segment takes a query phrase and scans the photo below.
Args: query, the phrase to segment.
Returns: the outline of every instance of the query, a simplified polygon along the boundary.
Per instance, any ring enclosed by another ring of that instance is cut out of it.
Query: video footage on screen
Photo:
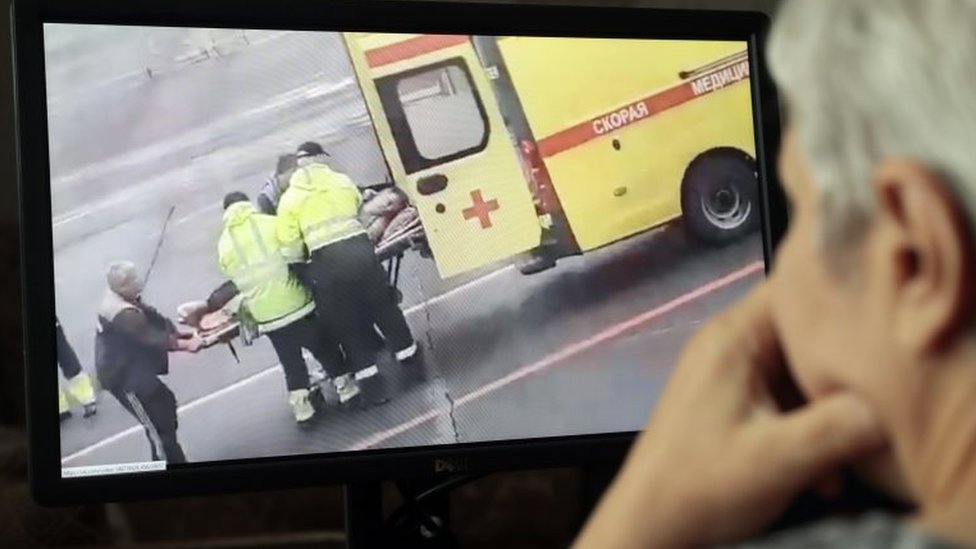
[[[764,273],[749,56],[746,42],[361,33],[46,24],[44,29],[58,348],[61,459],[63,477],[160,471],[185,464],[637,431],[642,427],[686,339],[707,318],[744,294]]]

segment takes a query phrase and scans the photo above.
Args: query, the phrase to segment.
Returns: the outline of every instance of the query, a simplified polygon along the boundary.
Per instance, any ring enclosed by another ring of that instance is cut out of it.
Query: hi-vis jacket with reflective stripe
[[[277,221],[275,217],[258,213],[249,202],[239,202],[230,206],[224,214],[224,229],[218,244],[218,254],[221,270],[238,288],[250,313],[263,331],[274,331],[310,314],[314,309],[314,302],[310,293],[291,273],[281,251],[281,247],[276,235]]]
[[[311,252],[328,245],[367,232],[358,217],[362,201],[361,191],[347,175],[332,170],[322,162],[314,161],[298,168],[291,178],[288,188],[281,198],[278,208],[278,235],[284,257],[291,262],[303,261],[306,257],[305,250]]]

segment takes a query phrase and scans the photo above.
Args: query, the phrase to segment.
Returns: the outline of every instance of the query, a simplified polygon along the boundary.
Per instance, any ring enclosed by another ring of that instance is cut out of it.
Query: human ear
[[[912,160],[896,159],[883,162],[876,173],[874,184],[878,202],[885,262],[891,269],[892,296],[894,301],[890,310],[896,337],[914,352],[935,352],[964,329],[968,329],[972,318],[974,299],[973,285],[976,280],[976,258],[970,225],[963,205],[957,200],[944,176]]]

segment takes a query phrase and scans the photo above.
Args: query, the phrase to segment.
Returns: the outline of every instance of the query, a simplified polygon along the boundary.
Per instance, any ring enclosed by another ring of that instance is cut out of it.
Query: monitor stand
[[[454,549],[458,547],[455,537],[450,530],[448,496],[450,489],[470,481],[476,477],[458,477],[454,479],[430,479],[419,481],[401,481],[396,484],[404,500],[403,505],[388,516],[384,516],[382,483],[351,483],[344,486],[346,532],[348,549],[371,549],[383,547],[394,547],[406,549]]]
[[[382,482],[351,483],[344,486],[347,545],[348,549],[368,549],[392,547],[399,549],[457,549],[459,545],[451,529],[448,497],[451,490],[483,477],[472,474],[394,482],[405,502],[388,516],[384,516]],[[578,523],[581,527],[614,477],[621,464],[621,457],[615,456],[600,461],[587,463],[579,467],[581,493]]]

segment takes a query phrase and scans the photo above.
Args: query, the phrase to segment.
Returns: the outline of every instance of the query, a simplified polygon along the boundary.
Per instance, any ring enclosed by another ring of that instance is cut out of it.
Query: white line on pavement
[[[173,225],[179,225],[184,223],[204,213],[209,212],[222,207],[222,204],[218,203],[214,203],[209,205],[195,210],[181,217],[174,221]]]
[[[475,286],[482,284],[507,273],[514,270],[515,266],[506,266],[463,284],[444,293],[406,309],[404,314],[408,315],[430,306],[435,305]]]
[[[86,216],[98,210],[99,206],[94,207],[85,209],[74,213],[68,214],[60,218],[57,218],[53,223],[53,227],[56,228],[60,226],[75,220]]]
[[[275,365],[234,383],[214,392],[192,401],[178,408],[178,413],[183,413],[209,401],[217,398],[269,375],[279,368],[280,364]],[[137,425],[110,436],[71,454],[61,460],[63,465],[124,438],[143,431],[142,425]]]

